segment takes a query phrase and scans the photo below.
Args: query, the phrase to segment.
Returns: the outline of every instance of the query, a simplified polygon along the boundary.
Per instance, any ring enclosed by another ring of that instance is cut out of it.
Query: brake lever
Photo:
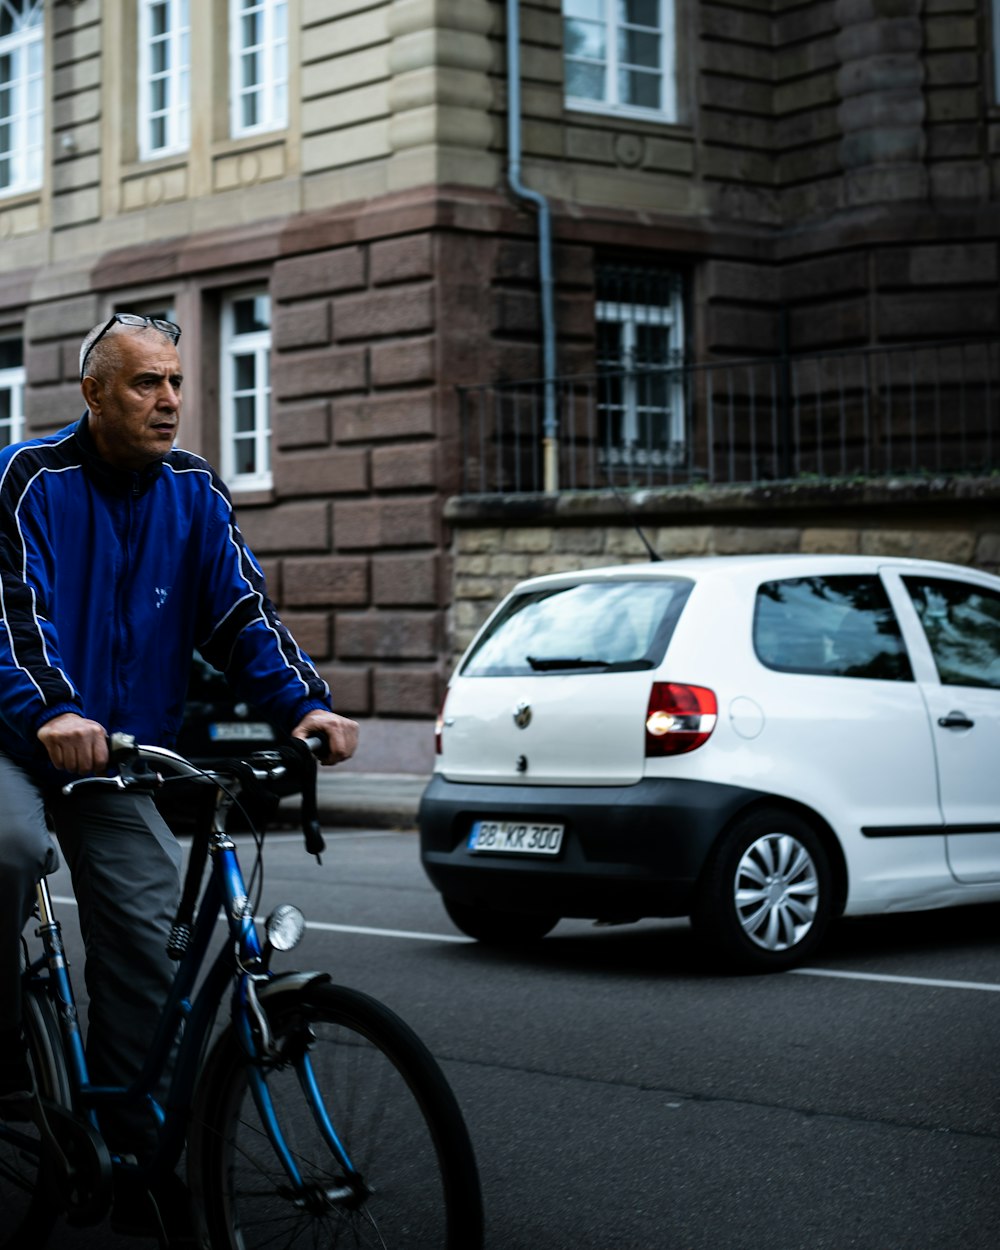
[[[321,856],[325,849],[325,842],[318,819],[317,790],[317,760],[311,742],[293,737],[289,742],[298,757],[302,767],[302,797],[301,802],[302,828],[307,852],[315,856],[318,864],[322,864]]]
[[[83,787],[110,787],[119,791],[123,791],[130,787],[121,775],[113,777],[84,777],[61,786],[61,793],[66,796],[70,796],[77,790]]]

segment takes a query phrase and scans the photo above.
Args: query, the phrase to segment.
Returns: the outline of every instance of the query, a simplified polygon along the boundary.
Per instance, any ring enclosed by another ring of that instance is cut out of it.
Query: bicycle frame
[[[155,1155],[142,1167],[123,1157],[116,1163],[131,1165],[144,1178],[175,1168],[184,1146],[187,1118],[207,1043],[228,982],[233,982],[230,1010],[234,1031],[252,1063],[248,1069],[249,1086],[264,1129],[294,1189],[301,1189],[305,1183],[286,1143],[267,1086],[265,1066],[270,1038],[266,1017],[258,999],[257,985],[279,987],[284,978],[274,977],[265,969],[235,842],[217,827],[207,836],[210,871],[200,899],[188,948],[183,954],[141,1072],[130,1087],[91,1084],[61,932],[46,880],[38,882],[39,934],[44,952],[24,973],[29,986],[45,989],[55,1005],[63,1041],[75,1109],[98,1131],[102,1107],[145,1103],[157,1120],[159,1133]],[[350,1180],[361,1183],[334,1129],[305,1052],[292,1062],[318,1127]],[[228,936],[196,994],[195,984],[215,934],[220,908],[226,917]],[[165,1107],[156,1102],[154,1091],[168,1065],[181,1024],[184,1028],[177,1049]]]

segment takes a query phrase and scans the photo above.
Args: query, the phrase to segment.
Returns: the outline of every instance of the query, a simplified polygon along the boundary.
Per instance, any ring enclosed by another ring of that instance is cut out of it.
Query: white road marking
[[[307,930],[314,930],[423,941],[461,943],[465,944],[472,943],[474,939],[460,935],[432,933],[310,921],[306,921]],[[71,896],[53,896],[53,902],[62,905],[77,906],[76,899]],[[226,918],[220,913],[219,921]]]
[[[314,929],[324,931],[357,934],[371,936],[399,938],[422,941],[461,943],[472,943],[474,939],[459,935],[388,929],[307,921],[307,929]]]
[[[796,975],[908,985],[930,988],[940,988],[1000,993],[1000,983],[977,982],[816,968],[811,966],[790,969],[788,975]],[[474,939],[459,935],[307,921],[307,929],[330,932],[420,941],[470,944]],[[53,896],[53,903],[76,906],[76,900],[71,896]]]
[[[985,992],[1000,992],[1000,984],[906,976],[804,967],[789,969],[790,974],[810,976],[912,985],[925,987],[970,990]]]

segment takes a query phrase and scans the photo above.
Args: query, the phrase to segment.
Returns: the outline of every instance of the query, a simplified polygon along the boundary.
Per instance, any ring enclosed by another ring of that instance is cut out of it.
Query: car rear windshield
[[[912,680],[912,672],[896,618],[882,583],[877,576],[832,576],[789,579],[764,583],[758,588],[753,627],[754,646],[759,660],[768,667],[782,672],[888,680]]]
[[[462,666],[461,675],[475,677],[537,675],[555,675],[577,672],[605,673],[653,669],[661,662],[672,633],[693,583],[681,577],[654,580],[605,580],[527,591],[510,599],[477,640]]]

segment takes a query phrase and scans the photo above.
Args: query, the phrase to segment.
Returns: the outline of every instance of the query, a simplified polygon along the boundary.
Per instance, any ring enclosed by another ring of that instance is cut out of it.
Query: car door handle
[[[947,716],[939,717],[938,722],[939,726],[949,729],[969,729],[973,727],[975,722],[966,716],[963,712],[957,711],[952,711]]]

